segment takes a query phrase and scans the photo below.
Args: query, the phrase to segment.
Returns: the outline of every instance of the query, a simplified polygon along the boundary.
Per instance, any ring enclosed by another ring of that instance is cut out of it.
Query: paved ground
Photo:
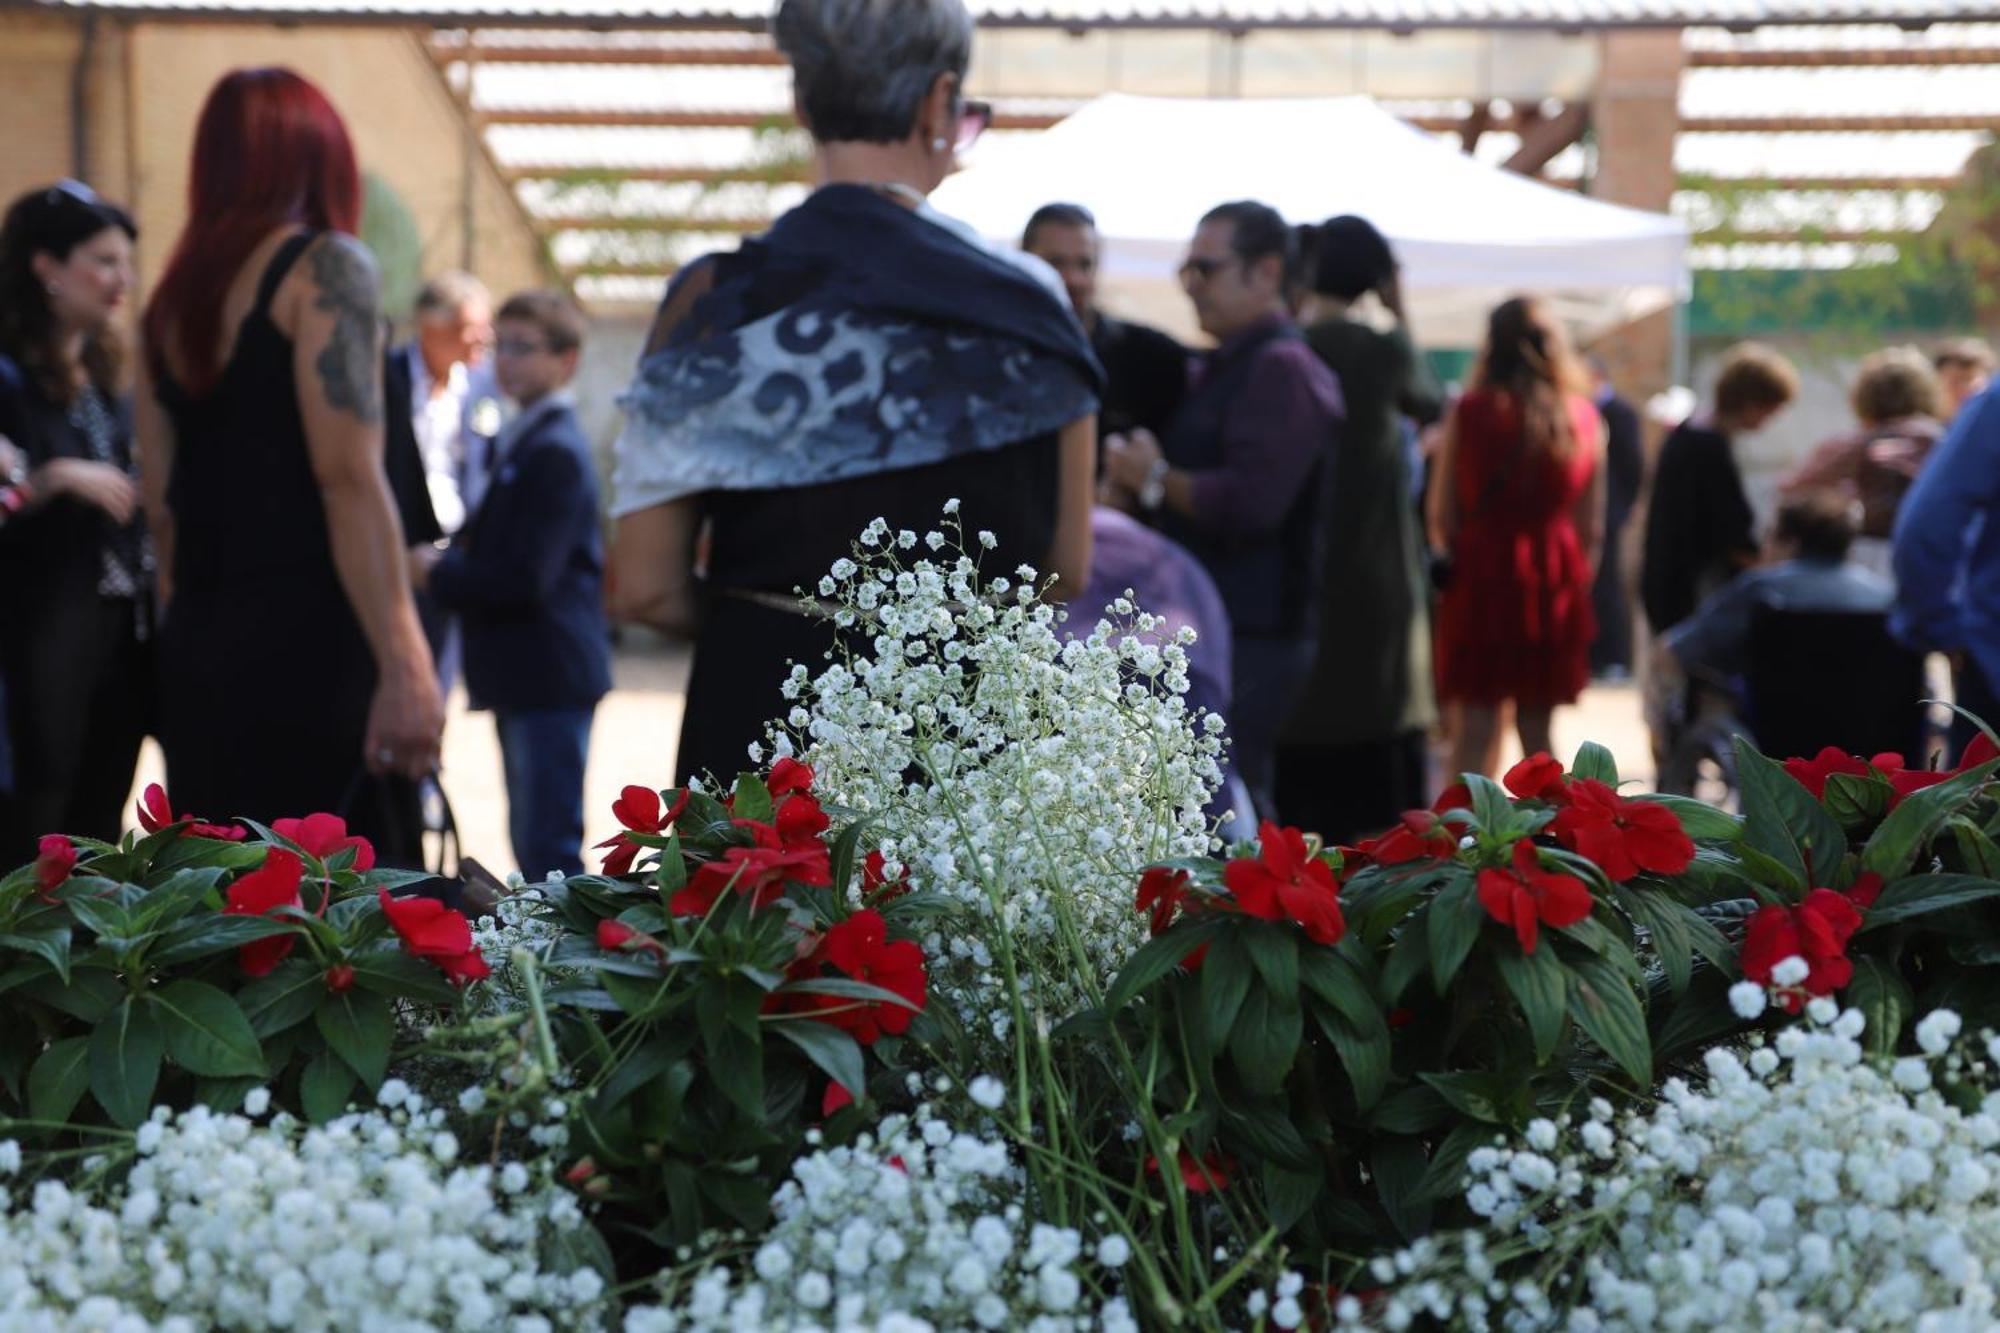
[[[671,763],[681,715],[688,654],[685,650],[655,643],[633,643],[617,652],[614,665],[615,688],[597,712],[586,784],[586,844],[598,842],[617,831],[609,806],[628,782],[664,787],[672,780]],[[466,852],[502,875],[515,867],[506,835],[504,785],[491,715],[466,712],[462,690],[453,698],[444,754],[444,782],[455,809]],[[1557,749],[1566,761],[1587,738],[1606,745],[1618,756],[1624,776],[1650,782],[1651,763],[1636,690],[1628,685],[1590,689],[1577,707],[1559,711],[1556,720]],[[136,789],[160,777],[158,752],[148,743]],[[1510,746],[1509,762],[1518,755],[1518,746]]]

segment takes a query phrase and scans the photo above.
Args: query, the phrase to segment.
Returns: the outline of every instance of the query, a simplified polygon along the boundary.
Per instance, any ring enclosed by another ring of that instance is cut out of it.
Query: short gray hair
[[[479,279],[469,273],[457,270],[450,270],[438,274],[425,282],[419,291],[414,306],[414,314],[419,321],[439,317],[454,317],[468,304],[480,301],[490,306],[491,298],[487,288]]]
[[[771,24],[775,43],[792,63],[796,97],[810,131],[817,141],[901,142],[910,135],[923,100],[940,74],[951,74],[962,81],[969,65],[973,25],[963,0],[782,0]]]

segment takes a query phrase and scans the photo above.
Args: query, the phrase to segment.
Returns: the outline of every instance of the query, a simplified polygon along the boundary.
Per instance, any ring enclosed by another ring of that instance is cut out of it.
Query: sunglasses
[[[989,102],[978,100],[966,100],[961,103],[955,148],[961,150],[968,148],[991,126],[994,119],[994,109]]]
[[[551,350],[547,344],[537,341],[521,339],[500,339],[490,345],[498,355],[513,358],[530,356]]]
[[[1179,276],[1183,282],[1196,280],[1206,282],[1236,262],[1235,258],[1218,258],[1191,256],[1183,261],[1178,271]]]

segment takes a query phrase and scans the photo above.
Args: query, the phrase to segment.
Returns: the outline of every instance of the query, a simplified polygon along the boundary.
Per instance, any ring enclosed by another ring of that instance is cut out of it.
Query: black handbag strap
[[[394,818],[415,808],[415,822],[383,830],[384,836],[400,848],[417,848],[420,864],[409,869],[421,869],[442,879],[457,880],[463,853],[455,813],[434,769],[417,789],[415,802],[384,800],[379,807],[385,817]],[[349,819],[364,791],[373,784],[390,784],[414,781],[398,776],[373,774],[363,767],[356,769],[334,813]],[[425,833],[438,833],[437,853],[434,864],[425,843]]]

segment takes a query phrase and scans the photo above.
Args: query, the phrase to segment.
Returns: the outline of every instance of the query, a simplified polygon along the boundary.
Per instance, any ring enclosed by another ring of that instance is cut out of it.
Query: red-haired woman
[[[435,764],[443,711],[429,652],[413,605],[396,508],[385,475],[379,274],[356,236],[362,188],[344,123],[319,89],[289,70],[235,70],[212,89],[197,124],[187,224],[148,307],[137,414],[148,513],[166,572],[162,662],[163,739],[174,805],[214,817],[270,817],[339,810],[353,799],[362,770],[420,776]]]
[[[1488,340],[1472,385],[1451,414],[1429,502],[1432,546],[1450,553],[1452,574],[1440,601],[1436,634],[1439,696],[1456,707],[1451,773],[1497,773],[1503,709],[1511,703],[1524,752],[1550,751],[1553,708],[1576,700],[1588,681],[1588,651],[1595,629],[1591,589],[1604,511],[1601,424],[1562,329],[1537,302],[1519,297],[1497,307],[1490,316]]]
[[[0,867],[33,858],[39,836],[57,832],[115,840],[141,742],[152,722],[152,570],[133,466],[130,404],[122,374],[124,341],[116,322],[132,283],[133,221],[77,182],[67,181],[17,198],[0,226],[0,432],[17,446],[15,476],[0,478],[0,674],[6,685],[6,714],[0,721],[14,749],[14,782],[0,789]]]

